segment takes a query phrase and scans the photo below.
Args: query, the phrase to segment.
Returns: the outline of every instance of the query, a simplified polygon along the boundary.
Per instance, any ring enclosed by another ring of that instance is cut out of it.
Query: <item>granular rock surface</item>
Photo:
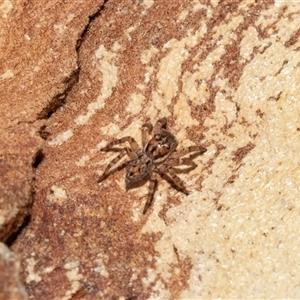
[[[17,1],[5,0],[0,3],[0,43],[1,47],[0,56],[0,141],[0,241],[12,245],[18,233],[30,220],[32,204],[35,196],[34,182],[36,169],[43,158],[43,147],[47,136],[46,127],[47,120],[53,112],[63,105],[66,93],[76,80],[78,69],[76,46],[89,21],[89,17],[94,16],[101,8],[103,1],[75,1],[64,3],[60,1]],[[20,256],[10,253],[8,263],[3,254],[0,258],[1,269],[0,274],[1,282],[5,283],[0,290],[0,299],[27,299],[26,291],[18,293],[22,284],[19,274]]]
[[[11,251],[2,243],[0,243],[0,266],[1,270],[0,275],[0,299],[6,299],[23,300],[28,299],[27,293],[20,279],[19,272],[20,274],[20,257]]]
[[[11,152],[26,139],[31,146],[19,148],[22,170],[27,170],[32,196],[28,195],[31,219],[10,247],[22,257],[21,278],[30,299],[179,299],[234,298],[296,298],[299,294],[297,287],[299,279],[298,228],[299,222],[299,162],[300,130],[299,119],[300,7],[296,2],[268,1],[125,1],[109,0],[104,3],[98,1],[47,4],[48,14],[28,26],[28,37],[40,28],[42,49],[33,44],[24,52],[16,48],[21,53],[20,62],[31,67],[23,81],[31,87],[22,92],[22,84],[14,94],[36,99],[27,103],[3,104],[6,112],[7,132],[26,126],[26,133],[19,134],[21,140],[11,144]],[[208,150],[202,155],[192,157],[197,167],[189,172],[180,167],[176,173],[183,181],[190,194],[186,196],[160,177],[153,202],[147,213],[143,214],[149,183],[144,181],[128,190],[125,185],[125,170],[120,170],[99,183],[99,179],[109,162],[119,154],[118,150],[106,153],[99,150],[114,139],[130,135],[141,145],[141,127],[147,119],[154,123],[162,117],[167,117],[169,130],[177,137],[179,149],[193,145],[204,145]],[[5,84],[13,92],[8,80],[14,80],[14,64],[4,66]],[[24,2],[19,14],[21,20],[27,20],[33,10]],[[26,152],[33,169],[27,167],[23,148],[31,149]],[[35,70],[40,76],[32,75]]]

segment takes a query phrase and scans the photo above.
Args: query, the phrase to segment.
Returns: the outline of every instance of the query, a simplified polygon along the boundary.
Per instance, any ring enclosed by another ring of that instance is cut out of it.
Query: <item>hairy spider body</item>
[[[171,152],[175,150],[178,144],[176,139],[171,133],[166,130],[162,128],[160,133],[159,134],[155,134],[153,138],[149,141],[145,148],[145,152],[147,155],[149,157],[155,161],[160,162],[165,160]]]
[[[157,184],[157,174],[169,181],[173,183],[176,188],[188,196],[188,191],[187,191],[182,180],[177,175],[173,166],[187,165],[194,169],[197,165],[193,162],[191,157],[182,157],[194,151],[200,154],[206,153],[206,148],[199,146],[191,146],[176,152],[178,143],[174,135],[169,132],[166,128],[167,118],[161,118],[154,124],[154,128],[150,122],[145,123],[142,127],[142,142],[143,148],[140,148],[136,141],[132,137],[128,136],[112,141],[100,151],[109,151],[113,149],[113,146],[127,142],[130,144],[130,148],[126,147],[108,164],[104,172],[97,182],[99,182],[126,166],[126,175],[125,180],[126,186],[148,178],[150,180],[149,191],[143,213],[144,215],[152,203],[153,197]],[[113,170],[113,166],[127,154],[130,159]],[[149,139],[151,133],[154,135]]]
[[[134,159],[130,161],[126,167],[126,174],[125,181],[126,185],[129,185],[130,183],[134,183],[144,179],[151,171],[152,170],[153,162],[145,153],[142,153],[139,155]]]

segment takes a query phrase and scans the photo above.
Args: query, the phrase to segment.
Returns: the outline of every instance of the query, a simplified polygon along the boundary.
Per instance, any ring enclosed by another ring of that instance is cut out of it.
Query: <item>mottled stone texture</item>
[[[0,187],[1,210],[0,219],[1,223],[0,232],[0,240],[4,241],[14,232],[19,228],[22,223],[25,216],[29,215],[31,206],[32,192],[31,180],[32,172],[32,166],[27,164],[20,158],[16,155],[4,154],[0,158],[0,178],[1,176]]]
[[[19,272],[20,274],[20,260],[19,256],[12,252],[2,243],[0,243],[0,271],[1,269],[0,276],[0,299],[28,300],[29,299],[24,287],[20,279]]]
[[[78,69],[78,57],[76,48],[81,36],[89,22],[89,17],[95,15],[100,9],[104,1],[70,1],[66,3],[59,1],[20,1],[4,0],[0,5],[0,96],[0,200],[0,241],[12,244],[15,237],[11,235],[17,231],[31,211],[35,190],[34,182],[36,169],[43,158],[43,147],[47,134],[46,127],[47,121],[53,112],[63,105],[68,90],[77,80],[76,73]],[[19,260],[11,253],[9,264],[2,255],[1,258],[0,280],[3,284],[0,290],[0,299],[27,299],[26,292],[16,295],[21,283],[17,282],[19,270]]]
[[[9,208],[3,216],[3,237],[15,230],[30,211],[31,219],[10,247],[22,258],[21,278],[30,299],[181,299],[234,298],[297,298],[300,269],[299,238],[299,196],[300,96],[300,5],[295,2],[273,1],[129,1],[108,0],[104,4],[100,1],[58,1],[20,2],[6,1],[0,8],[2,27],[0,39],[2,44],[0,82],[2,119],[0,168],[5,180],[0,184],[4,194],[1,204],[16,211],[15,219]],[[198,167],[188,173],[181,169],[177,173],[184,181],[190,193],[187,197],[169,186],[168,182],[160,179],[153,204],[146,215],[142,214],[148,189],[146,182],[126,191],[123,169],[100,183],[96,183],[105,167],[118,153],[103,153],[98,150],[114,138],[132,136],[140,143],[140,128],[146,118],[153,122],[167,116],[170,129],[178,139],[180,148],[195,144],[203,144],[209,151],[194,159]]]

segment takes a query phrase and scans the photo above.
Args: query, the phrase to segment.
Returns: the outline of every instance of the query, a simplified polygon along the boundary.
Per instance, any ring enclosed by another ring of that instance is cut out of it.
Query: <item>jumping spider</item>
[[[134,139],[129,136],[114,140],[105,147],[99,150],[104,151],[110,151],[114,149],[112,146],[123,143],[128,142],[131,147],[125,147],[107,166],[104,172],[97,182],[101,182],[109,176],[126,166],[126,173],[125,182],[127,187],[131,184],[146,179],[150,180],[149,189],[145,206],[143,212],[144,215],[152,203],[153,197],[157,184],[157,174],[166,179],[172,182],[175,188],[187,195],[189,195],[182,180],[176,175],[174,166],[187,165],[192,169],[198,166],[192,160],[191,156],[184,158],[184,156],[191,152],[198,152],[200,155],[207,151],[205,147],[195,145],[176,151],[178,143],[174,135],[169,132],[166,128],[167,122],[167,118],[161,118],[154,124],[154,128],[150,122],[145,123],[142,127],[142,150]],[[130,159],[116,168],[110,169],[118,162],[127,154]],[[152,132],[152,136],[149,140],[149,138]]]

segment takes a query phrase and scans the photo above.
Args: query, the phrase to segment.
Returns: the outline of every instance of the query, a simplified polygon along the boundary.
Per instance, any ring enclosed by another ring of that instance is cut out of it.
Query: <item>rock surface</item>
[[[0,175],[1,179],[0,184],[0,196],[1,204],[0,225],[0,240],[4,241],[14,232],[18,230],[26,216],[29,215],[31,207],[32,191],[31,183],[32,166],[27,164],[16,155],[3,154],[0,157]]]
[[[20,279],[20,260],[19,256],[9,250],[9,248],[2,243],[0,243],[0,271],[1,269],[0,276],[0,299],[28,300],[28,296],[23,284]]]
[[[88,5],[83,1],[75,1],[65,5],[60,1],[39,1],[35,3],[26,1],[11,1],[7,0],[0,4],[0,43],[1,47],[0,56],[0,109],[1,113],[0,126],[0,241],[10,243],[14,241],[12,236],[18,229],[30,213],[35,191],[34,185],[35,171],[43,157],[42,147],[47,134],[45,130],[47,121],[51,114],[63,104],[67,92],[77,79],[76,74],[78,67],[76,47],[89,21],[89,17],[97,13],[104,1],[89,1]],[[0,269],[1,282],[15,283],[17,268],[12,272]],[[17,299],[13,285],[7,285],[0,293],[1,299]],[[0,264],[6,264],[5,260],[1,256]],[[16,256],[12,255],[11,260]]]
[[[24,2],[2,12],[8,22],[2,34],[6,40],[5,63],[1,72],[1,109],[5,112],[1,125],[3,129],[3,157],[16,157],[16,162],[5,159],[6,174],[16,174],[16,185],[22,193],[18,198],[27,210],[34,196],[30,222],[12,245],[13,250],[22,255],[22,277],[30,299],[178,299],[203,298],[297,298],[299,275],[298,233],[299,213],[299,158],[300,133],[299,116],[300,6],[294,3],[266,1],[262,2],[216,1],[202,3],[197,1],[127,1],[107,0],[103,6],[101,1],[61,3],[57,0],[34,6]],[[195,157],[198,167],[188,173],[180,171],[178,175],[191,193],[186,197],[161,179],[152,205],[146,215],[142,213],[148,189],[147,182],[127,191],[124,182],[124,170],[116,173],[98,185],[97,181],[107,164],[118,154],[98,152],[111,139],[130,135],[141,142],[141,126],[146,118],[153,122],[162,117],[167,117],[170,130],[177,136],[180,148],[195,144],[205,145],[208,150],[204,155]],[[16,33],[11,40],[9,28],[14,28]],[[20,174],[25,174],[23,185],[17,184],[21,179]]]

